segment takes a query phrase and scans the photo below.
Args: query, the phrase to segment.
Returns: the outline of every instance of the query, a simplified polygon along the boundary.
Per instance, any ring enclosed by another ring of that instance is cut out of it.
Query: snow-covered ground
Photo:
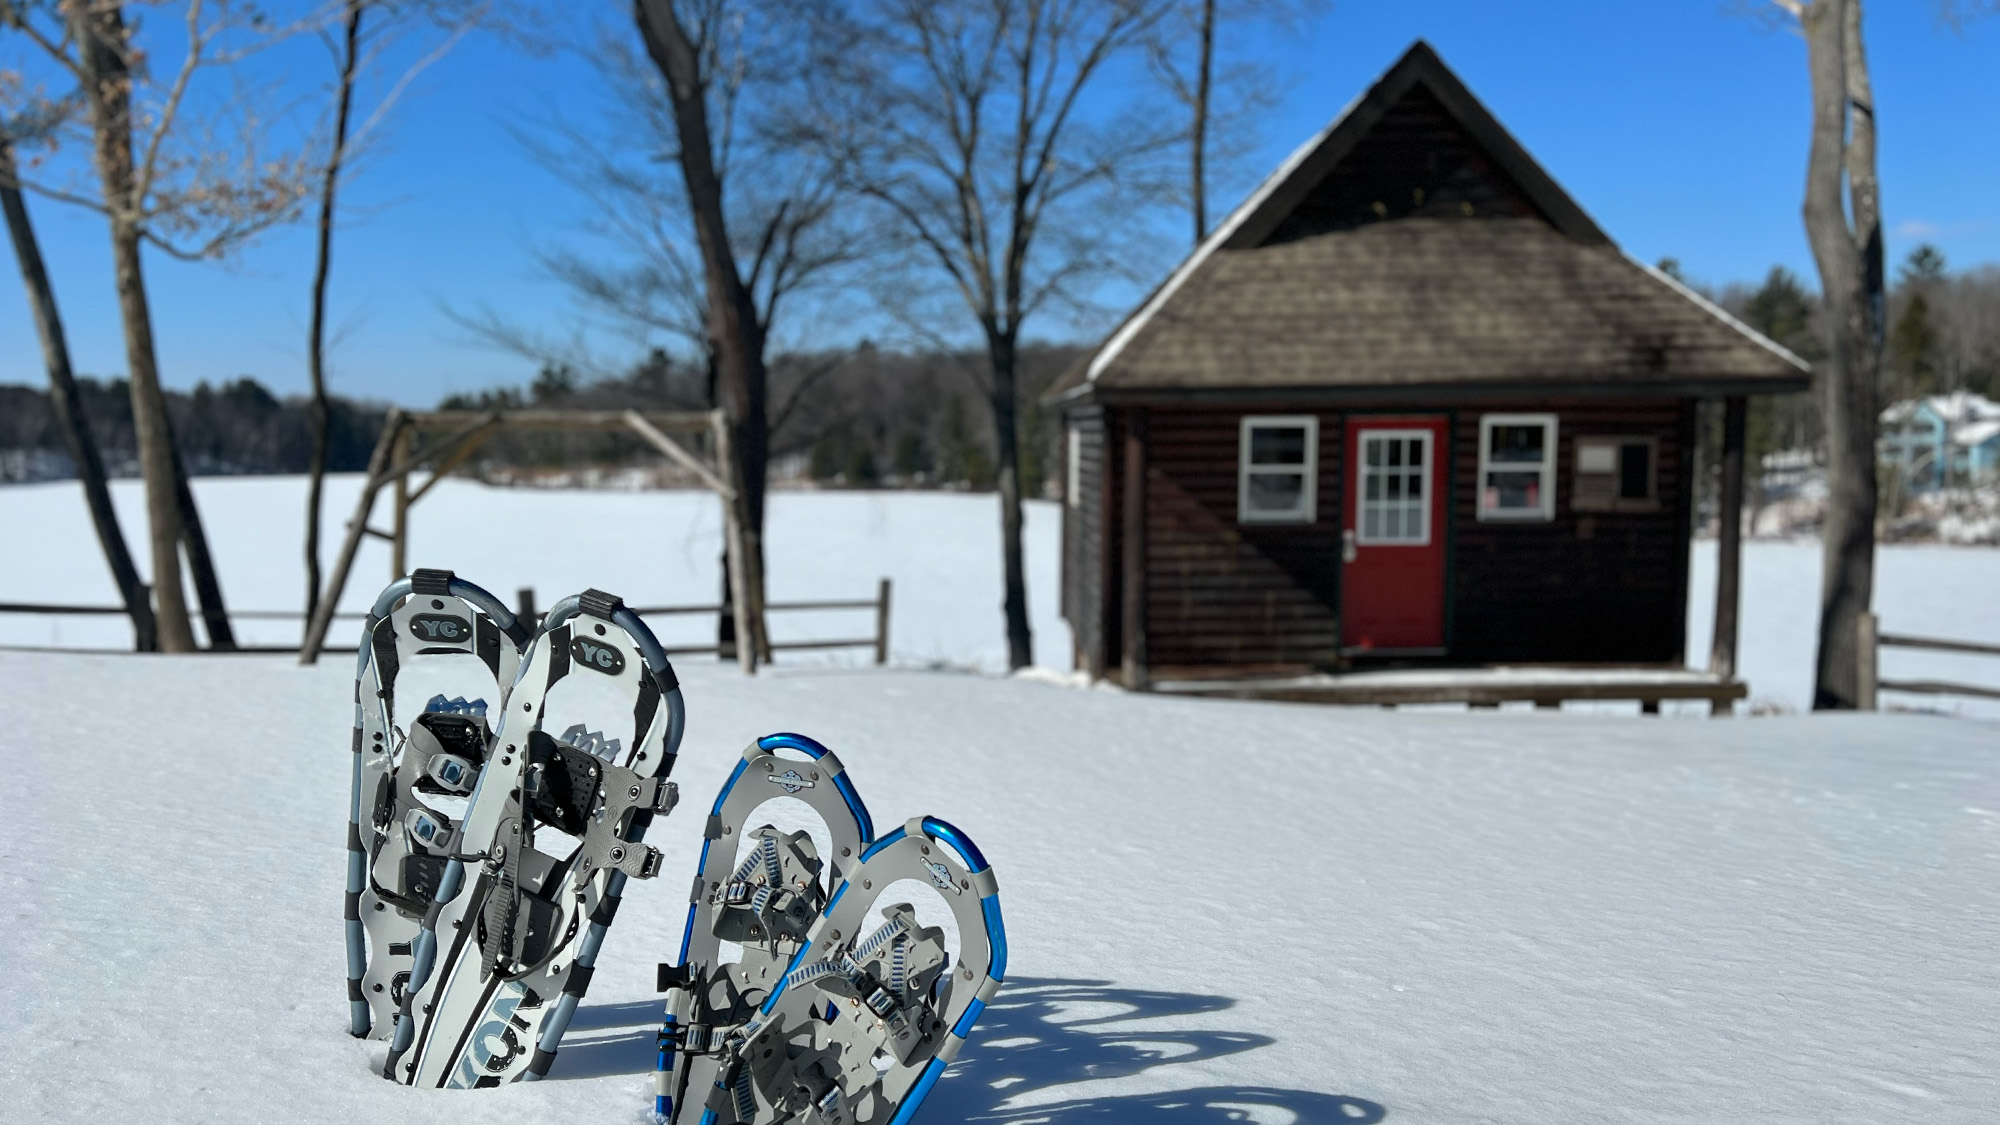
[[[781,493],[772,503],[773,589],[778,598],[866,596],[881,573],[896,579],[895,669],[866,667],[864,653],[793,659],[751,681],[707,658],[680,662],[691,717],[679,769],[685,810],[653,829],[671,876],[633,887],[549,1082],[461,1094],[407,1091],[372,1076],[382,1048],[347,1038],[340,921],[352,662],[0,652],[0,740],[10,770],[0,831],[0,1004],[15,1018],[0,1066],[8,1121],[642,1122],[658,1011],[652,967],[676,945],[703,807],[752,736],[786,728],[816,735],[841,752],[879,824],[930,812],[962,825],[996,864],[1008,918],[1011,980],[922,1120],[1074,1125],[1111,1121],[1324,1123],[1989,1121],[2000,1096],[2000,728],[1987,720],[1887,714],[1671,722],[1582,713],[1410,713],[1140,696],[923,667],[1000,664],[998,551],[990,496]],[[715,591],[715,502],[697,496],[490,490],[452,481],[416,510],[414,562],[449,564],[504,594],[530,583],[548,600],[593,583],[643,602],[705,602]],[[72,484],[0,488],[0,586],[10,599],[108,602],[112,596]],[[1756,698],[1799,707],[1809,681],[1817,549],[1760,542],[1747,551],[1743,662]],[[296,604],[296,480],[198,481],[229,596],[242,609]],[[2000,552],[1893,547],[1882,552],[1879,604],[1891,630],[2000,640]],[[1042,663],[1066,667],[1068,633],[1054,617],[1056,510],[1030,506],[1029,581]],[[123,643],[116,622],[0,620],[0,643]],[[1697,546],[1691,651],[1705,652],[1712,546]],[[866,633],[866,614],[778,621],[779,635]],[[347,604],[362,605],[386,575],[386,554],[371,542]],[[708,624],[666,618],[663,632],[695,641]],[[354,495],[350,478],[333,488],[330,530]],[[119,486],[128,530],[138,539],[136,491]],[[1899,652],[1891,675],[1925,671]]]
[[[750,681],[704,660],[684,667],[690,722],[677,776],[690,800],[650,834],[674,872],[693,868],[704,805],[744,742],[774,728],[810,731],[840,751],[880,824],[936,812],[970,832],[997,866],[1008,921],[1011,979],[922,1120],[1072,1125],[1112,1121],[1326,1123],[1990,1121],[2000,1100],[2000,732],[1982,722],[1910,715],[1798,716],[1704,723],[1579,714],[1410,714],[1154,697],[942,672],[794,666]],[[9,766],[0,880],[11,1049],[0,1055],[8,1121],[641,1123],[652,1062],[653,966],[678,942],[683,879],[634,884],[549,1082],[477,1092],[414,1092],[374,1077],[383,1049],[347,1038],[339,913],[351,674],[344,659],[304,670],[285,659],[0,653],[0,715]]]
[[[766,531],[769,595],[773,601],[873,599],[880,576],[893,579],[891,645],[897,661],[1005,668],[997,501],[992,496],[951,493],[775,492],[770,497]],[[720,594],[721,515],[719,501],[707,493],[558,490],[489,487],[457,479],[445,481],[410,511],[410,566],[447,566],[512,602],[519,587],[535,587],[541,607],[592,585],[619,594],[634,606],[714,604]],[[300,611],[304,597],[302,551],[304,479],[299,477],[197,478],[193,487],[230,609]],[[0,601],[118,604],[75,482],[0,487],[0,528],[32,530],[34,547],[0,552]],[[1068,668],[1071,639],[1057,611],[1060,518],[1053,503],[1027,504],[1026,551],[1033,631],[1041,663]],[[130,647],[130,628],[122,619],[0,616],[0,644]],[[770,622],[776,640],[871,637],[875,620],[869,611],[777,612]],[[390,577],[388,544],[365,538],[341,607],[363,612]],[[357,475],[330,478],[321,528],[329,570],[362,484]],[[151,570],[143,549],[143,497],[137,480],[113,484],[114,502],[143,574]],[[662,616],[649,620],[667,643],[714,643],[713,616]],[[240,640],[295,645],[301,628],[294,622],[240,622]],[[855,663],[873,659],[865,649],[817,654],[781,654],[787,661]],[[361,622],[340,622],[335,638],[349,644]],[[377,502],[375,526],[389,526],[387,492]]]
[[[767,535],[774,600],[870,598],[880,575],[894,579],[891,643],[895,662],[998,669],[1005,665],[997,518],[992,496],[949,493],[783,492],[772,494]],[[511,601],[519,586],[535,586],[542,605],[592,584],[620,594],[634,605],[710,603],[719,594],[719,504],[707,494],[490,488],[452,479],[413,509],[411,565],[448,565]],[[229,604],[236,610],[297,610],[304,597],[300,552],[303,478],[200,478],[194,483]],[[1753,707],[1804,710],[1810,702],[1820,563],[1817,543],[1758,541],[1746,545],[1739,667],[1751,686]],[[1876,601],[1885,631],[2000,642],[2000,549],[1899,545],[1880,550]],[[28,544],[0,553],[0,600],[115,604],[116,598],[74,482],[0,487],[0,527],[27,532]],[[1070,633],[1057,611],[1061,519],[1054,504],[1028,504],[1025,554],[1037,663],[1064,672],[1070,668]],[[121,618],[0,616],[0,644],[128,647],[131,633]],[[1891,649],[1883,658],[1883,676],[2000,684],[2000,660]],[[1712,622],[1715,547],[1712,539],[1694,545],[1688,652],[1705,667]],[[772,630],[780,640],[870,635],[871,614],[848,612],[774,614]],[[388,545],[371,539],[365,542],[342,606],[363,610],[388,577]],[[359,477],[337,476],[330,481],[324,526],[329,564],[359,488]],[[668,643],[712,642],[713,618],[669,615],[653,622]],[[139,549],[144,525],[138,482],[122,480],[113,489],[127,535]],[[295,623],[243,621],[238,630],[251,642],[296,643]],[[2000,715],[2000,706],[1892,695],[1888,703]],[[784,655],[787,662],[857,664],[871,658],[859,650]],[[349,637],[359,622],[340,622],[334,638]],[[385,499],[375,522],[388,523]]]

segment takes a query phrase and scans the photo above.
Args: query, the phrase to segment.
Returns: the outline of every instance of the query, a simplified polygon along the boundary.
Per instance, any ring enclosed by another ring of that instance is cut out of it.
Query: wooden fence
[[[852,648],[871,648],[876,665],[887,662],[892,586],[890,578],[880,578],[875,599],[826,600],[766,603],[766,613],[793,611],[873,611],[873,636],[770,642],[774,652]],[[0,602],[0,613],[57,616],[126,616],[125,607]],[[688,615],[722,615],[724,605],[683,605],[673,606],[632,607],[642,618]],[[231,620],[277,620],[304,623],[304,615],[296,611],[239,610],[228,613]],[[533,588],[522,588],[517,594],[517,615],[534,627],[542,620]],[[670,655],[721,654],[720,644],[664,646]],[[242,653],[297,653],[297,646],[261,646],[239,645],[231,651]],[[341,612],[331,615],[333,619],[366,620],[365,612]],[[352,648],[330,648],[325,651],[354,652]]]
[[[1859,662],[1858,706],[1864,710],[1877,710],[1879,692],[1886,691],[1933,695],[1951,695],[2000,700],[2000,687],[1939,680],[1882,679],[1879,674],[1880,650],[1886,646],[1978,656],[2000,657],[2000,645],[1960,640],[1881,633],[1877,616],[1867,612],[1859,623]]]

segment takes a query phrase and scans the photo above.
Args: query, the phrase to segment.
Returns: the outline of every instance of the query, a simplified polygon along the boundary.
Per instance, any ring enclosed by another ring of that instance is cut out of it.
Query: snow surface
[[[878,576],[893,577],[891,659],[902,664],[943,663],[992,671],[1005,668],[997,517],[993,496],[947,493],[779,492],[772,494],[768,528],[769,578],[773,600],[870,599]],[[633,605],[705,604],[717,598],[721,539],[719,503],[708,494],[495,488],[449,479],[413,510],[411,563],[448,565],[511,602],[518,586],[535,586],[542,606],[592,584],[622,595]],[[1752,708],[1803,710],[1810,706],[1820,570],[1816,541],[1746,543],[1738,668],[1750,687]],[[304,600],[300,550],[303,477],[199,478],[194,483],[228,602],[234,610],[297,610]],[[1876,603],[1885,631],[2000,643],[2000,550],[1895,544],[1879,550]],[[0,553],[0,600],[116,604],[116,598],[74,481],[0,487],[0,528],[33,530],[31,546]],[[1030,502],[1025,533],[1028,589],[1038,664],[1069,671],[1071,634],[1058,615],[1060,514],[1054,503]],[[0,644],[128,647],[131,633],[122,618],[0,616]],[[1890,649],[1881,669],[1887,678],[1936,678],[2000,686],[2000,660]],[[1712,624],[1715,545],[1711,539],[1693,546],[1687,651],[1705,668]],[[774,614],[772,632],[780,640],[869,636],[874,626],[868,611]],[[363,611],[388,578],[388,545],[366,539],[342,606]],[[330,478],[323,530],[329,567],[360,486],[359,476]],[[668,643],[712,643],[713,618],[663,615],[651,622]],[[142,548],[143,510],[138,481],[112,485],[123,526],[135,549]],[[1887,704],[2000,716],[2000,704],[1890,695]],[[238,633],[251,643],[297,643],[296,623],[243,621]],[[781,654],[787,663],[856,665],[872,659],[865,649]],[[487,547],[495,528],[509,528],[518,546],[497,552]],[[348,644],[359,621],[337,621],[333,642]],[[378,503],[375,523],[388,524],[386,498]]]
[[[1104,1121],[1320,1123],[1989,1121],[2000,1100],[2000,781],[1999,728],[1979,721],[1891,714],[1685,721],[1574,714],[1412,714],[1134,695],[946,672],[791,666],[749,681],[706,660],[683,663],[690,722],[677,776],[688,799],[649,835],[674,873],[694,868],[703,807],[748,739],[779,728],[813,733],[841,753],[879,825],[933,812],[965,828],[996,865],[1008,926],[1011,978],[921,1120],[1073,1125]],[[586,1002],[547,1082],[474,1092],[411,1091],[374,1077],[383,1046],[347,1037],[340,916],[352,666],[342,659],[303,669],[285,659],[0,653],[0,728],[7,732],[0,1003],[14,1020],[0,1069],[9,1120],[195,1122],[631,1122],[644,1117],[657,1014],[652,966],[677,944],[685,904],[682,876],[632,885]]]
[[[0,957],[0,1003],[16,1020],[0,1069],[9,1121],[642,1122],[658,1015],[652,966],[676,947],[704,806],[752,736],[789,728],[839,750],[880,825],[929,812],[961,825],[995,862],[1008,920],[1011,980],[922,1120],[1074,1125],[1104,1121],[1312,1123],[1989,1121],[2000,1100],[2000,726],[1983,720],[1888,714],[1687,721],[1589,713],[1413,713],[1127,695],[1050,671],[1006,679],[951,670],[1001,664],[997,531],[989,496],[786,492],[772,498],[772,585],[776,598],[867,597],[880,573],[896,579],[892,669],[866,667],[866,652],[793,657],[752,681],[706,657],[680,661],[691,716],[679,770],[684,810],[653,829],[670,875],[633,887],[549,1082],[468,1093],[413,1092],[373,1077],[383,1048],[347,1038],[340,922],[352,659],[301,669],[285,657],[168,657],[0,652],[0,724],[11,776],[0,804],[0,910],[12,942]],[[645,602],[706,602],[716,589],[716,503],[698,495],[488,489],[452,481],[416,511],[413,562],[448,564],[503,594],[534,583],[543,602],[593,583]],[[1813,544],[1752,543],[1746,552],[1742,663],[1757,702],[1798,708],[1809,686],[1819,553]],[[260,610],[298,604],[297,479],[196,482],[233,606]],[[1878,601],[1888,630],[2000,640],[2000,552],[1895,546],[1882,551]],[[112,601],[74,484],[0,488],[0,525],[21,538],[0,559],[8,600]],[[1068,631],[1054,618],[1057,510],[1031,504],[1028,530],[1030,594],[1042,663],[1067,668]],[[127,643],[117,621],[0,618],[0,643]],[[1714,549],[1697,545],[1689,650],[1705,653]],[[865,635],[863,613],[776,618],[778,636]],[[368,543],[345,604],[365,605],[387,572],[384,546]],[[451,688],[449,662],[412,671],[405,699]],[[344,477],[329,491],[328,535],[338,531],[358,482]],[[1922,654],[1891,651],[1885,675],[1937,674]],[[662,618],[668,639],[700,640],[708,621]],[[142,526],[134,484],[116,490],[134,544]],[[295,625],[263,625],[251,640],[290,641]],[[1954,661],[1952,674],[1989,677],[1993,662]]]
[[[879,577],[893,579],[891,632],[893,657],[907,663],[945,662],[998,670],[1006,667],[997,501],[991,495],[909,492],[773,492],[767,512],[767,579],[771,601],[874,599]],[[451,478],[410,510],[410,566],[448,566],[512,604],[518,587],[533,586],[541,607],[593,585],[641,606],[714,604],[720,597],[721,505],[711,493],[506,489]],[[192,482],[230,610],[300,612],[304,600],[303,477],[208,477]],[[33,528],[35,548],[0,553],[0,601],[118,605],[75,481],[0,487],[0,528]],[[1060,519],[1054,503],[1029,502],[1024,533],[1032,625],[1040,658],[1051,666],[1069,667],[1070,632],[1057,613]],[[130,647],[130,626],[121,618],[0,616],[0,644]],[[873,637],[872,611],[780,612],[770,618],[774,640]],[[390,578],[388,543],[365,538],[340,606],[363,613]],[[330,572],[362,482],[356,474],[329,477],[322,523],[323,559]],[[149,574],[142,492],[138,481],[113,482],[114,503],[142,574]],[[649,617],[656,632],[669,644],[713,644],[713,615]],[[236,623],[239,641],[296,645],[302,629],[294,620]],[[779,654],[786,661],[856,663],[873,660],[868,649]],[[337,621],[330,643],[350,644],[361,622]],[[375,507],[374,526],[390,525],[387,490]],[[492,548],[496,533],[507,536],[506,549]]]

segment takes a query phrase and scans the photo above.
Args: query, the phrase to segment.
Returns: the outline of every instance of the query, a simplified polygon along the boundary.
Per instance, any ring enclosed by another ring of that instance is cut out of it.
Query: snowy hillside
[[[585,1005],[547,1083],[476,1092],[416,1092],[374,1078],[382,1048],[346,1037],[340,916],[351,666],[341,660],[302,670],[281,657],[163,658],[0,653],[0,716],[10,766],[0,896],[10,945],[0,986],[14,1045],[0,1060],[9,1121],[641,1123],[657,1013],[652,966],[677,942],[703,805],[751,736],[780,728],[811,732],[840,751],[879,823],[935,811],[970,831],[996,865],[1008,917],[1012,978],[921,1120],[1080,1125],[1096,1122],[1288,1123],[1989,1121],[2000,1098],[2000,761],[1991,724],[1914,716],[1787,717],[1718,723],[1568,714],[1413,714],[1184,700],[936,672],[795,667],[749,682],[704,660],[684,666],[690,723],[677,777],[692,800],[648,837],[667,851],[668,877],[631,887]]]
[[[1004,666],[997,517],[992,496],[942,493],[784,492],[772,494],[767,538],[774,600],[870,598],[878,576],[895,580],[891,655],[902,665],[938,662],[997,671]],[[593,584],[620,594],[636,605],[710,603],[718,594],[721,535],[718,502],[704,494],[502,489],[453,480],[443,484],[412,513],[412,564],[451,566],[510,600],[518,586],[536,586],[542,605]],[[194,482],[231,608],[296,611],[304,596],[297,524],[304,490],[301,478],[202,478]],[[1801,710],[1809,703],[1819,580],[1819,548],[1812,542],[1756,542],[1746,545],[1740,665],[1756,704]],[[1887,631],[2000,642],[2000,549],[1892,546],[1881,550],[1876,603]],[[0,528],[33,528],[33,549],[0,553],[0,600],[116,603],[75,484],[62,483],[0,488]],[[1028,585],[1038,664],[1068,671],[1070,633],[1056,612],[1061,520],[1054,504],[1027,505]],[[0,644],[128,646],[130,629],[119,619],[0,616]],[[1884,659],[1883,675],[2000,683],[2000,662],[1893,650]],[[1714,543],[1707,540],[1694,548],[1688,651],[1705,664],[1713,612]],[[873,628],[866,612],[776,614],[771,627],[779,639],[863,636]],[[387,545],[366,540],[343,606],[362,610],[389,577]],[[358,490],[359,478],[346,475],[330,481],[325,528],[329,561]],[[712,618],[663,616],[653,623],[670,644],[712,641]],[[144,525],[137,481],[114,485],[122,521],[136,548]],[[296,643],[299,627],[287,622],[243,622],[238,631],[251,642]],[[864,650],[785,655],[789,663],[854,663],[868,659]],[[2000,707],[1892,696],[1891,702],[2000,715]],[[481,549],[503,527],[519,546],[498,552]],[[342,622],[333,637],[344,644],[359,623]],[[387,524],[385,499],[376,523]]]

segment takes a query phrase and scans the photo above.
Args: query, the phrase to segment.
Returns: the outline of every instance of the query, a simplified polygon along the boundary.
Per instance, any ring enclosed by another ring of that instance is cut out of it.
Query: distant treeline
[[[307,399],[279,399],[251,377],[215,386],[203,381],[191,392],[167,391],[168,416],[189,475],[300,473],[307,471],[311,448]],[[0,481],[64,479],[75,473],[44,388],[0,385]],[[138,477],[139,468],[127,381],[79,379],[79,391],[108,474],[115,477]],[[334,398],[330,418],[329,469],[335,472],[363,471],[383,425],[386,407]]]
[[[893,352],[863,345],[858,349],[773,357],[770,401],[773,477],[847,487],[934,486],[988,489],[995,483],[989,403],[983,387],[983,355]],[[202,383],[190,393],[168,392],[168,411],[187,470],[194,475],[304,473],[311,452],[306,398],[279,398],[247,376],[219,386]],[[447,396],[441,409],[590,409],[705,410],[714,400],[707,369],[655,351],[623,371],[583,373],[562,365],[546,365],[530,384]],[[488,442],[463,471],[498,481],[546,470],[658,464],[659,457],[636,439],[614,434],[505,435]],[[43,388],[0,385],[0,481],[66,479],[74,472]],[[1027,496],[1043,495],[1057,457],[1054,422],[1037,404],[1044,389],[1082,353],[1076,347],[1039,345],[1024,348],[1020,359],[1023,490]],[[114,477],[137,477],[138,464],[126,382],[84,378],[79,385],[107,470]],[[384,421],[386,406],[334,398],[329,471],[364,471]]]

